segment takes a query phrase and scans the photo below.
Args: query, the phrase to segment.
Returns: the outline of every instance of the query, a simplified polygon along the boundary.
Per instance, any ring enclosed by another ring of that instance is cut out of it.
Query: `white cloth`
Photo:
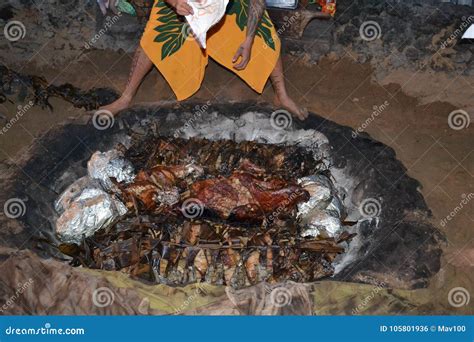
[[[463,36],[462,38],[465,39],[474,39],[474,24],[472,24],[466,31]]]
[[[224,15],[228,1],[229,0],[188,0],[188,4],[192,7],[194,14],[185,16],[189,26],[196,39],[202,48],[206,49],[206,34],[209,29],[220,21]]]

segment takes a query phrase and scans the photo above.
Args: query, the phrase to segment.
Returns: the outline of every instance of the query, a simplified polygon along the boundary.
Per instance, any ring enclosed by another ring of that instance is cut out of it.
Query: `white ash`
[[[357,221],[357,224],[351,227],[346,227],[345,230],[352,234],[355,233],[355,237],[345,247],[346,252],[338,256],[333,263],[335,270],[334,275],[337,275],[341,271],[349,264],[353,262],[360,254],[360,249],[364,243],[360,230],[361,224],[365,218],[363,217],[358,204],[360,200],[355,189],[360,180],[350,176],[347,174],[346,169],[342,169],[331,167],[330,170],[331,175],[334,179],[339,193],[344,192],[345,194],[343,204],[343,206],[347,212],[346,221]],[[374,227],[377,228],[379,224],[379,218],[374,218]]]
[[[276,129],[269,116],[263,113],[251,112],[246,113],[237,119],[232,119],[224,116],[216,112],[214,112],[206,117],[206,121],[202,121],[185,126],[181,131],[181,137],[186,138],[196,137],[205,138],[212,140],[232,140],[237,142],[246,141],[253,141],[261,143],[292,145],[299,145],[312,151],[315,159],[321,159],[326,160],[329,156],[329,142],[326,136],[320,132],[312,129],[295,129],[291,126],[285,129],[277,128]]]

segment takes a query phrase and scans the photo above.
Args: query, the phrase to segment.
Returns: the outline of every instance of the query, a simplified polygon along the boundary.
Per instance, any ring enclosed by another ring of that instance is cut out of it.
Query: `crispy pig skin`
[[[295,206],[299,202],[309,200],[309,194],[297,185],[289,183],[279,178],[274,178],[267,180],[262,180],[246,172],[235,172],[227,178],[221,177],[195,182],[190,186],[191,196],[201,201],[206,208],[216,213],[220,218],[225,219],[234,218],[238,220],[262,220],[265,216],[275,212],[277,216],[283,215],[289,213]]]

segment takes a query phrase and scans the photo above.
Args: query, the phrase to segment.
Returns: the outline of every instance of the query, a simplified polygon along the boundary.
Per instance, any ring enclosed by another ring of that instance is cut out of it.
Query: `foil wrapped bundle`
[[[100,185],[89,177],[85,176],[78,179],[73,183],[66,188],[57,199],[54,204],[54,208],[58,214],[62,214],[82,192],[86,189],[91,189],[100,188]]]
[[[108,227],[128,212],[124,203],[117,199],[113,193],[121,192],[112,180],[118,183],[131,183],[135,177],[134,166],[118,151],[114,149],[106,152],[95,152],[87,163],[88,175],[80,178],[63,191],[54,204],[55,209],[60,216],[56,222],[56,232],[60,240],[65,243],[73,243],[80,244],[84,238],[92,236],[97,231]]]
[[[303,237],[315,237],[319,236],[326,237],[337,237],[342,231],[342,225],[341,220],[345,214],[343,205],[331,180],[322,174],[299,178],[298,184],[310,194],[310,199],[306,202],[298,204],[298,212],[297,217],[302,228],[300,235]]]
[[[61,241],[68,243],[73,243],[80,244],[84,238],[91,236],[97,231],[102,228],[106,228],[116,221],[121,217],[126,214],[127,209],[123,203],[116,199],[111,195],[100,189],[85,188],[78,196],[72,200],[56,222],[56,232]]]
[[[93,154],[88,162],[87,166],[89,177],[98,181],[105,190],[110,190],[117,191],[111,179],[111,178],[115,178],[116,181],[120,183],[129,183],[133,181],[135,177],[135,173],[133,165],[128,160],[124,159],[122,155],[119,151],[113,149],[105,152],[100,152],[98,151]]]

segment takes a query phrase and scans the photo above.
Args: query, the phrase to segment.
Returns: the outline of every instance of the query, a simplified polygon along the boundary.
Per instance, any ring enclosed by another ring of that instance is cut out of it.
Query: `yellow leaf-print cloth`
[[[224,16],[220,22],[208,31],[206,50],[202,50],[190,31],[184,17],[180,16],[163,0],[156,0],[153,6],[151,14],[140,43],[142,48],[167,81],[179,100],[183,100],[191,96],[200,88],[209,56],[223,66],[235,73],[257,92],[261,93],[279,57],[280,49],[280,40],[266,11],[258,27],[252,48],[250,61],[245,69],[240,71],[233,68],[232,58],[240,45],[246,39],[247,12],[249,0],[230,0]]]

